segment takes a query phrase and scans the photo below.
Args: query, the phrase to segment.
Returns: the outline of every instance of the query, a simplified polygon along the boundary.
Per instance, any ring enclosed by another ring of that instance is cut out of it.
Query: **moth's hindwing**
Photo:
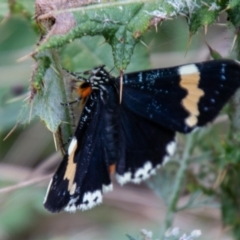
[[[170,129],[165,128],[152,122],[145,118],[137,115],[128,109],[123,105],[121,105],[121,126],[120,130],[122,139],[123,139],[121,147],[121,154],[119,160],[117,164],[116,173],[116,178],[118,182],[122,185],[128,182],[139,183],[144,180],[148,178],[152,175],[156,174],[156,170],[160,168],[162,164],[165,164],[170,158],[174,154],[176,146],[175,136],[175,132]]]

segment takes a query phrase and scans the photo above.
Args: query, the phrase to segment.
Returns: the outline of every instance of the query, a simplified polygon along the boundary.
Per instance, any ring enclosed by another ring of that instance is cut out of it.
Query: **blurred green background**
[[[122,188],[115,184],[113,192],[105,195],[104,203],[98,207],[86,212],[51,214],[44,209],[42,205],[49,178],[36,184],[5,191],[0,194],[0,240],[39,239],[115,239],[127,239],[126,233],[140,239],[140,230],[144,228],[153,231],[156,239],[165,215],[166,208],[157,191],[150,190],[144,183],[137,186],[130,184]],[[3,139],[16,124],[20,109],[28,95],[29,82],[34,63],[31,58],[18,62],[20,58],[32,52],[39,36],[27,14],[9,14],[7,1],[0,0],[0,7],[1,20],[0,27],[0,184],[2,191],[8,186],[40,177],[45,174],[51,173],[61,159],[60,154],[55,152],[52,134],[45,127],[38,118],[24,126],[18,126],[12,134],[4,142]],[[234,33],[225,26],[210,26],[206,35],[202,32],[192,38],[191,44],[187,51],[189,36],[186,20],[180,18],[164,22],[157,32],[153,27],[137,46],[127,71],[134,71],[152,68],[172,66],[185,63],[202,61],[210,59],[210,53],[203,39],[216,50],[224,56],[228,56]],[[109,70],[114,66],[110,47],[102,37],[85,37],[64,47],[60,53],[63,67],[69,70],[80,71],[87,70],[104,63]],[[176,217],[175,225],[188,232],[194,229],[201,229],[203,233],[202,239],[231,239],[229,232],[222,227],[221,216],[217,202],[211,199],[200,207],[179,213]],[[198,149],[198,155],[207,154],[210,148],[221,148],[221,138],[228,130],[228,121],[224,117],[210,130],[204,130],[201,135],[208,136],[207,141],[196,140],[200,143],[201,149]],[[170,180],[174,179],[173,167],[167,166],[163,171],[148,184],[162,185],[161,196],[164,191],[169,191],[168,185]],[[27,10],[33,17],[34,1],[27,1]],[[184,145],[184,138],[180,136],[180,152]],[[181,201],[185,202],[188,195],[183,193]],[[221,20],[225,22],[225,15]],[[195,163],[194,167],[199,165]]]

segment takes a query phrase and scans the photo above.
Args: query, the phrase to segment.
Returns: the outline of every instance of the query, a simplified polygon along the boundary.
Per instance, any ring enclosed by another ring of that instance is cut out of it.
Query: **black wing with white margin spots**
[[[154,174],[174,153],[176,147],[175,136],[176,131],[184,133],[188,133],[197,127],[203,126],[214,119],[224,105],[240,86],[240,66],[238,62],[231,60],[217,60],[162,69],[157,69],[125,74],[123,80],[122,102],[119,104],[119,85],[120,79],[110,76],[103,66],[93,69],[89,78],[85,80],[85,91],[80,91],[86,99],[86,103],[82,112],[77,129],[69,145],[68,150],[50,183],[45,199],[44,205],[50,212],[58,212],[62,210],[73,212],[77,209],[86,210],[102,203],[102,193],[113,189],[109,175],[115,172],[117,181],[122,185],[128,182],[139,183]]]

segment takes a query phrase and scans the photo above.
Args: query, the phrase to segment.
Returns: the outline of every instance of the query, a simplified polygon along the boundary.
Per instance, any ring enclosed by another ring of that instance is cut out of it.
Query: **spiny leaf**
[[[55,23],[46,31],[47,33],[45,37],[36,50],[38,52],[50,48],[57,48],[76,39],[87,35],[91,36],[102,35],[111,46],[113,51],[114,61],[116,67],[121,70],[125,70],[131,59],[135,45],[138,43],[140,37],[151,27],[164,19],[173,17],[186,11],[188,7],[184,1],[180,8],[171,1],[165,2],[161,0],[155,2],[134,2],[122,1],[109,3],[76,8],[53,12],[51,14],[37,16],[39,24],[43,26],[50,17],[55,18]]]
[[[191,16],[190,20],[189,29],[191,34],[192,34],[196,33],[199,29],[199,28],[207,26],[213,23],[216,19],[219,14],[223,9],[219,6],[214,9],[214,7],[211,11],[211,6],[202,6]]]
[[[26,123],[36,116],[39,116],[45,123],[48,129],[54,133],[56,133],[57,129],[64,119],[69,123],[71,122],[69,118],[70,114],[68,111],[68,109],[61,106],[61,102],[67,102],[67,98],[66,93],[68,92],[64,84],[63,79],[62,73],[57,55],[54,51],[50,51],[46,52],[42,52],[41,55],[35,56],[37,59],[37,66],[32,78],[31,90],[30,101],[30,107],[28,103],[22,110],[19,118],[19,122]],[[72,135],[71,134],[71,128],[70,124],[65,124],[68,130],[68,136]]]

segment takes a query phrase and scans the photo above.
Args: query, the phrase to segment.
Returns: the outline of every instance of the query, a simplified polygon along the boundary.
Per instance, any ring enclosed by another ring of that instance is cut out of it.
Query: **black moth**
[[[85,210],[92,208],[102,202],[102,193],[112,189],[110,174],[115,173],[117,182],[122,185],[128,182],[139,183],[155,173],[157,169],[173,155],[176,146],[175,139],[176,131],[187,134],[197,127],[203,126],[214,119],[223,106],[240,86],[240,65],[234,60],[217,60],[162,69],[157,69],[125,74],[123,80],[122,103],[119,102],[119,85],[120,79],[110,76],[103,66],[95,68],[90,72],[90,76],[80,87],[81,98],[85,100],[85,105],[73,138],[70,143],[66,154],[51,181],[45,198],[44,205],[50,212],[58,212],[62,210],[72,212],[78,209]]]

